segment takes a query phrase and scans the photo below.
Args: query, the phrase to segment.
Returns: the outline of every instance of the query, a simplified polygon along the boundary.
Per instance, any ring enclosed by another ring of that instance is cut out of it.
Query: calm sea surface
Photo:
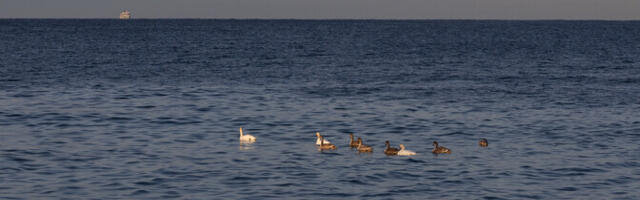
[[[640,22],[592,21],[367,21],[223,20],[0,20],[0,199],[347,199],[640,199]],[[386,139],[396,146],[401,143],[419,154],[409,157],[388,157],[382,153]],[[370,154],[358,154],[347,147],[349,132],[359,136],[375,150]],[[319,152],[314,144],[317,130],[338,146],[338,150]],[[251,146],[238,144],[239,126],[258,138]],[[434,156],[431,152],[433,140],[452,149],[453,154]],[[478,147],[479,138],[488,138],[489,148]]]

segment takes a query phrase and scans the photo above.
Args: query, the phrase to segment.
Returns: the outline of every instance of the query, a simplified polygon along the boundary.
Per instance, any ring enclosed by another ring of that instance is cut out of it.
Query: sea
[[[281,20],[147,19],[125,20],[97,19],[1,19],[0,24],[0,199],[640,199],[640,21],[382,20]],[[388,156],[383,153],[386,141],[418,153],[413,156]],[[350,132],[374,148],[372,153],[359,153],[348,146]],[[320,151],[315,144],[317,131],[338,148]],[[258,139],[252,144],[239,144],[239,127]],[[433,141],[451,149],[451,154],[432,155]],[[478,146],[480,138],[488,139],[488,148]]]

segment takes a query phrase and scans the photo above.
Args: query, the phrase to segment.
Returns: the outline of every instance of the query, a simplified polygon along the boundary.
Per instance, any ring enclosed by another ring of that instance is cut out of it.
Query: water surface
[[[191,199],[422,199],[640,199],[640,71],[640,23],[608,21],[367,21],[227,20],[0,20],[0,199],[147,199],[168,198]],[[419,154],[411,157],[389,157],[382,153],[386,139],[396,146],[401,143]],[[375,149],[373,154],[359,154],[348,148],[348,133],[354,133]],[[319,152],[314,145],[317,130],[338,146],[338,150]],[[240,126],[258,139],[253,145],[240,145],[237,140]],[[434,139],[453,150],[453,154],[436,156],[430,153]],[[480,148],[477,143],[481,137],[489,140],[489,148]]]

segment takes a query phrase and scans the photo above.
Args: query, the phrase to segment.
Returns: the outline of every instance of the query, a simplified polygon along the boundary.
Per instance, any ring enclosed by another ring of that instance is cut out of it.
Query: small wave
[[[149,194],[150,192],[146,190],[137,190],[133,192],[129,195],[135,196]]]
[[[578,191],[578,188],[572,187],[564,187],[560,188],[556,189],[556,190],[563,191]]]
[[[506,200],[506,198],[497,197],[493,196],[484,196],[481,198],[488,200]]]
[[[157,185],[166,182],[166,179],[160,178],[154,178],[148,181],[142,181],[134,182],[134,184],[139,185],[146,186]]]
[[[409,158],[407,160],[406,158],[407,162],[412,163],[427,163],[424,161],[419,159]]]
[[[0,174],[8,174],[17,173],[21,171],[22,171],[22,170],[18,168],[4,167],[2,168],[0,168]]]
[[[339,180],[339,182],[347,183],[347,184],[364,185],[373,185],[371,184],[360,180],[354,179],[350,179],[346,180]]]
[[[573,167],[571,168],[563,168],[555,169],[552,171],[559,172],[573,172],[588,173],[592,173],[590,172],[597,173],[605,172],[607,171],[602,169],[596,168],[583,168]]]
[[[151,109],[156,107],[157,106],[149,105],[144,105],[140,106],[136,106],[135,108],[142,109]]]
[[[473,134],[460,131],[454,131],[454,132],[439,134],[435,135],[438,136],[472,136]]]
[[[6,156],[10,159],[9,160],[21,163],[28,162],[33,162],[33,160],[25,158],[14,156]]]

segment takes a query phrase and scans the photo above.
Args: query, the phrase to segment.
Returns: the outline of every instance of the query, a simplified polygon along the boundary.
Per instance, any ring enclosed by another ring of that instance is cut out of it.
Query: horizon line
[[[115,17],[113,18],[78,18],[64,17],[54,18],[46,17],[10,18],[6,18],[0,17],[0,20],[13,20],[36,19],[65,20],[65,19],[86,20],[279,20],[318,21],[393,21],[640,21],[640,19],[596,19],[598,18],[590,19],[587,18],[583,19],[561,18],[542,18],[538,19],[534,18],[512,19],[492,18],[193,18],[189,17],[167,18],[140,18],[120,19]]]

